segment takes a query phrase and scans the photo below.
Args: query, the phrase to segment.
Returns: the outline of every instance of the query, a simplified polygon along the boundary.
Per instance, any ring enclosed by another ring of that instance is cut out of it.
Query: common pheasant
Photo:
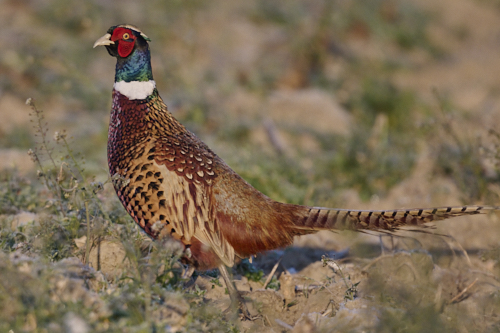
[[[233,303],[241,300],[226,270],[226,266],[232,267],[238,258],[245,258],[260,252],[290,245],[295,236],[307,234],[322,230],[341,229],[393,231],[403,226],[423,226],[428,222],[459,216],[476,214],[495,208],[474,206],[374,211],[311,207],[276,202],[255,189],[237,174],[205,144],[174,118],[158,93],[153,77],[150,59],[149,38],[134,25],[118,25],[110,28],[105,35],[97,40],[93,46],[105,46],[110,55],[117,58],[113,97],[108,139],[108,163],[116,192],[126,210],[145,232],[154,239],[171,237],[181,242],[185,248],[183,261],[196,269],[204,270],[218,267],[226,283]]]

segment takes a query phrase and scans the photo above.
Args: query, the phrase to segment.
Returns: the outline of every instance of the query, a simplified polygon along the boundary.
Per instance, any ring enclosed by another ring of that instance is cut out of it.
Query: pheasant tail
[[[316,207],[309,208],[307,214],[300,219],[298,219],[293,227],[296,229],[305,231],[326,230],[330,230],[334,229],[339,230],[349,229],[354,230],[371,230],[382,231],[380,230],[394,231],[402,227],[422,226],[427,223],[460,216],[481,214],[491,210],[499,209],[498,207],[488,206],[462,206],[460,207],[447,207],[416,209],[378,210],[359,210],[335,209]]]

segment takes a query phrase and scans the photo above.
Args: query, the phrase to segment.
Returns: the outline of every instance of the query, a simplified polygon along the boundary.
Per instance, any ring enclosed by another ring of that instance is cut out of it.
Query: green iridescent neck
[[[123,81],[127,82],[136,81],[146,81],[153,80],[152,70],[151,65],[149,48],[144,49],[136,48],[131,55],[126,58],[118,58],[116,66],[115,78],[115,82]]]

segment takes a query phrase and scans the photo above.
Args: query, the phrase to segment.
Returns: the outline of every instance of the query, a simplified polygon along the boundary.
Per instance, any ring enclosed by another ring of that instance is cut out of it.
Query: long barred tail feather
[[[500,207],[488,206],[463,206],[459,207],[449,207],[385,210],[354,210],[316,207],[309,207],[305,215],[295,223],[294,228],[305,231],[310,230],[341,230],[348,229],[355,230],[394,231],[404,226],[424,228],[429,226],[425,224],[427,223],[460,216],[482,214],[488,211],[499,210]]]

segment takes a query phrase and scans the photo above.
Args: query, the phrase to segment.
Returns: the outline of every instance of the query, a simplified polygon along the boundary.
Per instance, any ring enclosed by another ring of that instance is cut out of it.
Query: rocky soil
[[[153,244],[132,225],[108,184],[94,196],[78,196],[106,181],[106,136],[114,63],[103,50],[91,50],[92,43],[111,25],[125,22],[135,23],[152,38],[153,65],[158,86],[171,111],[253,185],[276,200],[309,205],[363,209],[382,209],[475,204],[498,204],[500,195],[498,162],[500,110],[500,5],[497,0],[331,1],[296,1],[283,4],[275,1],[257,2],[166,4],[154,0],[147,4],[125,1],[119,6],[110,2],[6,1],[1,2],[0,105],[0,221],[0,330],[8,332],[139,332],[160,331],[323,332],[420,331],[487,332],[500,330],[500,257],[499,244],[500,222],[498,214],[459,218],[438,223],[432,234],[402,231],[395,236],[324,232],[297,238],[292,247],[261,254],[232,273],[256,320],[243,322],[231,311],[224,313],[230,304],[223,280],[214,272],[197,272],[192,280],[183,281],[177,244]],[[78,161],[85,160],[84,180],[75,170],[64,145],[53,144],[55,172],[46,154],[41,158],[48,178],[35,176],[39,168],[25,152],[41,145],[29,117],[28,97],[33,97],[48,123],[50,141],[54,130],[66,129],[68,141]],[[61,199],[43,181],[62,173],[69,189]],[[92,233],[88,233],[84,202],[90,203]]]

